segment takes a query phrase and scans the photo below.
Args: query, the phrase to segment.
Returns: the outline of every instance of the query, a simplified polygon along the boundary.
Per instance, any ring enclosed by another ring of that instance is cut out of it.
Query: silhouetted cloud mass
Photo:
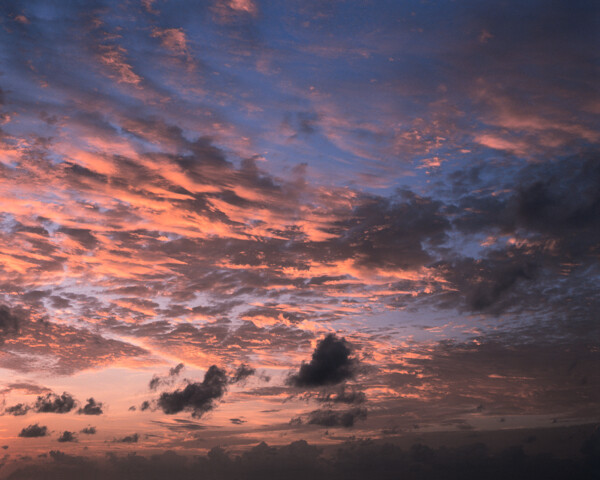
[[[19,403],[5,409],[5,413],[10,415],[17,416],[21,416],[27,414],[30,409],[31,408],[27,405],[22,403]]]
[[[92,415],[101,415],[103,412],[102,408],[103,406],[102,402],[97,402],[92,398],[88,398],[86,403],[83,407],[78,410],[77,414]]]
[[[35,411],[39,413],[55,413],[62,414],[70,412],[74,408],[76,403],[74,398],[68,393],[64,392],[63,394],[59,395],[53,393],[49,393],[44,396],[38,396],[38,397],[34,406]]]
[[[339,338],[334,334],[329,334],[319,342],[313,353],[309,363],[302,363],[298,373],[293,375],[289,378],[288,383],[297,387],[305,387],[309,388],[340,383],[355,376],[358,362],[356,359],[351,357],[351,351],[350,347],[344,338]]]
[[[357,407],[352,409],[344,410],[320,409],[312,411],[305,415],[292,419],[291,424],[299,425],[304,423],[306,424],[317,425],[325,427],[337,427],[339,426],[347,428],[353,427],[357,419],[363,420],[367,418],[367,409]]]
[[[41,426],[38,424],[32,424],[22,429],[18,436],[26,438],[43,437],[48,434],[48,428],[45,426]]]
[[[68,442],[73,442],[77,441],[77,439],[75,433],[70,431],[64,431],[59,437],[57,440],[59,442],[63,442],[61,443]]]
[[[245,364],[241,364],[234,372],[230,379],[230,383],[236,383],[240,382],[244,380],[255,373],[255,369]]]
[[[222,397],[226,392],[228,380],[226,372],[215,365],[208,369],[202,382],[190,383],[183,389],[178,389],[172,392],[163,392],[158,399],[158,405],[165,414],[174,414],[183,411],[190,411],[193,417],[199,418],[205,413],[213,409],[216,401]]]

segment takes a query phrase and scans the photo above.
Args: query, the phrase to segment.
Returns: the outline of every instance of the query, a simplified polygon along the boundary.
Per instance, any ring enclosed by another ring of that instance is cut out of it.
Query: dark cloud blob
[[[233,384],[238,383],[244,380],[250,376],[255,374],[256,370],[246,364],[241,364],[235,371],[231,377],[229,381]]]
[[[220,399],[225,393],[227,389],[228,378],[226,372],[215,365],[208,369],[202,382],[190,383],[184,388],[176,390],[172,392],[163,392],[158,399],[158,406],[167,414],[174,414],[183,411],[191,411],[193,417],[199,418],[205,413],[213,409],[216,401]]]
[[[128,435],[114,440],[115,443],[138,443],[139,439],[139,434],[135,433],[134,434]]]
[[[353,427],[356,421],[366,419],[367,415],[367,410],[363,408],[358,407],[346,410],[342,410],[320,409],[310,412],[306,415],[297,417],[291,420],[290,424],[300,425],[302,424],[317,425],[325,427],[340,427],[349,428]]]
[[[5,414],[7,414],[15,416],[21,416],[27,414],[31,407],[28,406],[28,405],[21,403],[16,404],[16,405],[9,407],[5,409]]]
[[[75,408],[76,402],[74,398],[68,393],[64,392],[61,396],[53,393],[49,393],[44,396],[38,396],[38,397],[34,406],[35,411],[39,413],[54,413],[63,414],[69,412]]]
[[[96,402],[93,398],[89,398],[86,405],[79,409],[77,413],[87,415],[99,415],[103,414],[103,409],[102,411],[103,403],[101,402]]]
[[[62,443],[67,442],[76,442],[77,440],[76,436],[74,432],[66,431],[64,431],[57,440],[57,441]]]
[[[46,426],[41,426],[38,424],[34,424],[26,427],[22,429],[18,436],[26,438],[43,437],[48,434],[48,430]]]
[[[149,383],[149,390],[156,390],[159,386],[163,385],[167,385],[171,384],[173,379],[178,376],[183,369],[185,364],[181,363],[171,368],[167,376],[163,377],[156,375],[155,374]]]
[[[84,428],[81,430],[81,433],[88,435],[92,435],[97,433],[97,431],[96,427],[93,426],[89,426]]]
[[[346,389],[345,385],[338,390],[334,392],[325,391],[320,393],[316,398],[316,400],[322,403],[332,403],[355,404],[361,404],[366,402],[367,398],[364,392],[354,389]]]
[[[139,408],[141,412],[142,411],[145,411],[149,409],[150,407],[150,402],[148,401],[143,401]]]
[[[13,313],[8,307],[4,305],[0,305],[0,345],[6,337],[11,336],[19,332],[20,328],[20,318]]]
[[[302,363],[299,372],[291,376],[288,380],[288,384],[301,388],[306,388],[317,387],[327,385],[337,384],[354,377],[357,372],[358,361],[350,356],[352,352],[348,342],[343,338],[339,338],[334,334],[328,334],[325,338],[320,341],[312,355],[310,363]]]

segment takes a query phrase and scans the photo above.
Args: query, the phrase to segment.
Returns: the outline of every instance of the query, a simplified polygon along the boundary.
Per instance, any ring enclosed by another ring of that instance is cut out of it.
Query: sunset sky
[[[0,2],[0,444],[6,465],[55,450],[78,456],[174,451],[180,454],[204,453],[217,445],[236,453],[261,443],[281,446],[300,439],[324,447],[357,438],[392,439],[414,432],[488,431],[590,424],[600,421],[600,195],[598,63],[600,16],[593,1],[473,1],[43,0],[11,0]]]

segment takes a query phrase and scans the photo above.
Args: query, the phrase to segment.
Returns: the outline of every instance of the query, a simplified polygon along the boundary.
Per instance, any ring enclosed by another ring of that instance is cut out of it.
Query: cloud
[[[15,405],[10,407],[6,408],[4,413],[7,414],[15,416],[21,416],[27,414],[31,407],[27,405],[22,403],[19,403]]]
[[[33,407],[37,413],[55,413],[62,414],[70,412],[75,407],[76,403],[75,399],[68,393],[64,392],[61,396],[53,393],[49,393],[44,396],[38,396],[37,400]]]
[[[322,403],[333,403],[356,404],[360,404],[366,402],[367,398],[364,392],[354,389],[347,390],[345,385],[341,385],[343,386],[334,392],[326,391],[321,392],[316,398],[316,400]]]
[[[311,412],[305,415],[297,417],[291,420],[290,424],[306,424],[317,425],[325,427],[336,427],[340,426],[346,428],[354,426],[356,420],[364,420],[367,416],[367,409],[357,407],[352,409],[344,410],[318,409]]]
[[[103,406],[102,402],[96,402],[93,397],[86,400],[88,403],[83,407],[79,409],[77,413],[87,415],[101,415],[103,412],[102,408]]]
[[[181,363],[170,369],[168,375],[165,377],[161,377],[157,375],[153,376],[149,383],[149,390],[155,390],[161,385],[169,385],[173,383],[173,379],[178,376],[183,369],[185,364]]]
[[[119,443],[138,443],[139,439],[139,435],[138,433],[134,433],[134,434],[129,435],[115,439],[114,442]]]
[[[4,305],[0,305],[0,345],[7,336],[11,336],[19,332],[20,326],[20,321],[19,317],[14,314],[8,307]]]
[[[336,384],[352,378],[356,375],[358,360],[350,356],[352,352],[350,347],[344,338],[339,338],[334,334],[329,334],[319,342],[312,355],[311,361],[308,364],[303,362],[298,373],[289,377],[288,383],[296,387],[307,388]]]
[[[18,436],[26,438],[43,437],[47,435],[48,431],[47,426],[39,426],[39,424],[33,424],[23,428]]]
[[[26,394],[37,394],[46,393],[51,390],[46,387],[35,384],[27,382],[15,382],[6,385],[4,389],[0,390],[0,393],[4,394],[9,393],[13,391],[21,391]]]
[[[255,369],[245,364],[241,364],[234,372],[230,379],[230,383],[238,383],[244,380],[255,373]]]
[[[267,471],[269,478],[283,478],[297,480],[309,478],[318,480],[378,478],[385,479],[402,478],[407,480],[449,478],[472,480],[486,478],[527,478],[533,480],[555,478],[595,478],[598,433],[589,433],[594,427],[587,425],[562,432],[543,430],[533,431],[540,439],[549,434],[559,445],[569,441],[577,442],[573,449],[541,449],[531,450],[521,444],[516,444],[495,432],[488,434],[474,433],[472,443],[461,434],[450,437],[446,444],[438,447],[439,439],[434,437],[435,447],[420,435],[419,443],[401,445],[387,441],[368,439],[349,440],[325,450],[302,439],[285,445],[270,446],[263,441],[237,455],[218,447],[211,448],[206,454],[193,457],[166,450],[152,455],[108,453],[104,458],[68,454],[54,450],[43,456],[15,463],[10,479],[19,480],[38,478],[69,480],[85,478],[109,478],[115,480],[124,480],[134,478],[204,478],[207,471],[216,478],[227,480],[243,478],[264,478]],[[583,444],[581,456],[578,451],[581,440]]]
[[[81,433],[88,435],[92,435],[97,433],[97,431],[96,427],[93,426],[89,426],[84,428],[81,430]]]
[[[158,406],[167,414],[174,414],[183,411],[191,411],[193,417],[199,418],[205,413],[213,409],[215,405],[215,401],[221,398],[226,392],[228,380],[226,372],[215,365],[208,369],[202,382],[190,383],[184,388],[176,390],[172,392],[163,392],[158,399]]]
[[[74,432],[66,431],[64,431],[57,440],[59,442],[76,442],[77,440],[76,436]]]

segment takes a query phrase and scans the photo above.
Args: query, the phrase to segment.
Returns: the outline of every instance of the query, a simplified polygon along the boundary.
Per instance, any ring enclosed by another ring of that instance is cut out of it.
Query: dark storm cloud
[[[90,426],[83,428],[81,431],[81,433],[88,435],[92,435],[97,433],[96,427],[92,426]]]
[[[318,409],[295,418],[289,422],[293,425],[299,425],[304,424],[317,425],[325,427],[340,427],[349,428],[353,427],[356,421],[366,419],[367,415],[367,410],[363,408],[357,407],[352,409],[344,410]]]
[[[77,414],[92,415],[101,415],[103,412],[102,408],[104,403],[100,402],[97,402],[92,398],[88,398],[86,403],[83,407],[78,410]]]
[[[339,338],[334,334],[328,334],[326,337],[319,341],[313,353],[309,363],[302,363],[299,372],[289,377],[288,384],[296,387],[307,388],[336,384],[352,378],[357,374],[358,359],[351,357],[351,349],[347,341],[343,338]]]
[[[246,364],[241,364],[233,373],[229,381],[231,383],[235,384],[243,381],[249,377],[255,374],[256,370],[248,365]]]
[[[48,435],[48,430],[46,426],[39,426],[39,424],[33,424],[23,428],[18,436],[21,437],[27,438],[42,437]]]
[[[172,392],[163,392],[158,399],[158,406],[167,414],[174,414],[183,411],[190,411],[193,417],[199,418],[205,413],[211,410],[215,407],[215,402],[221,398],[225,393],[227,389],[228,378],[225,371],[214,365],[208,369],[202,382],[190,383],[184,388],[176,390]]]
[[[59,442],[63,442],[61,443],[68,442],[76,442],[77,440],[76,436],[74,432],[66,431],[64,431],[57,440]]]
[[[38,397],[33,407],[37,413],[54,413],[63,414],[69,412],[75,408],[76,402],[72,396],[65,391],[63,394],[59,395],[53,393],[49,393],[44,396],[38,396]]]

